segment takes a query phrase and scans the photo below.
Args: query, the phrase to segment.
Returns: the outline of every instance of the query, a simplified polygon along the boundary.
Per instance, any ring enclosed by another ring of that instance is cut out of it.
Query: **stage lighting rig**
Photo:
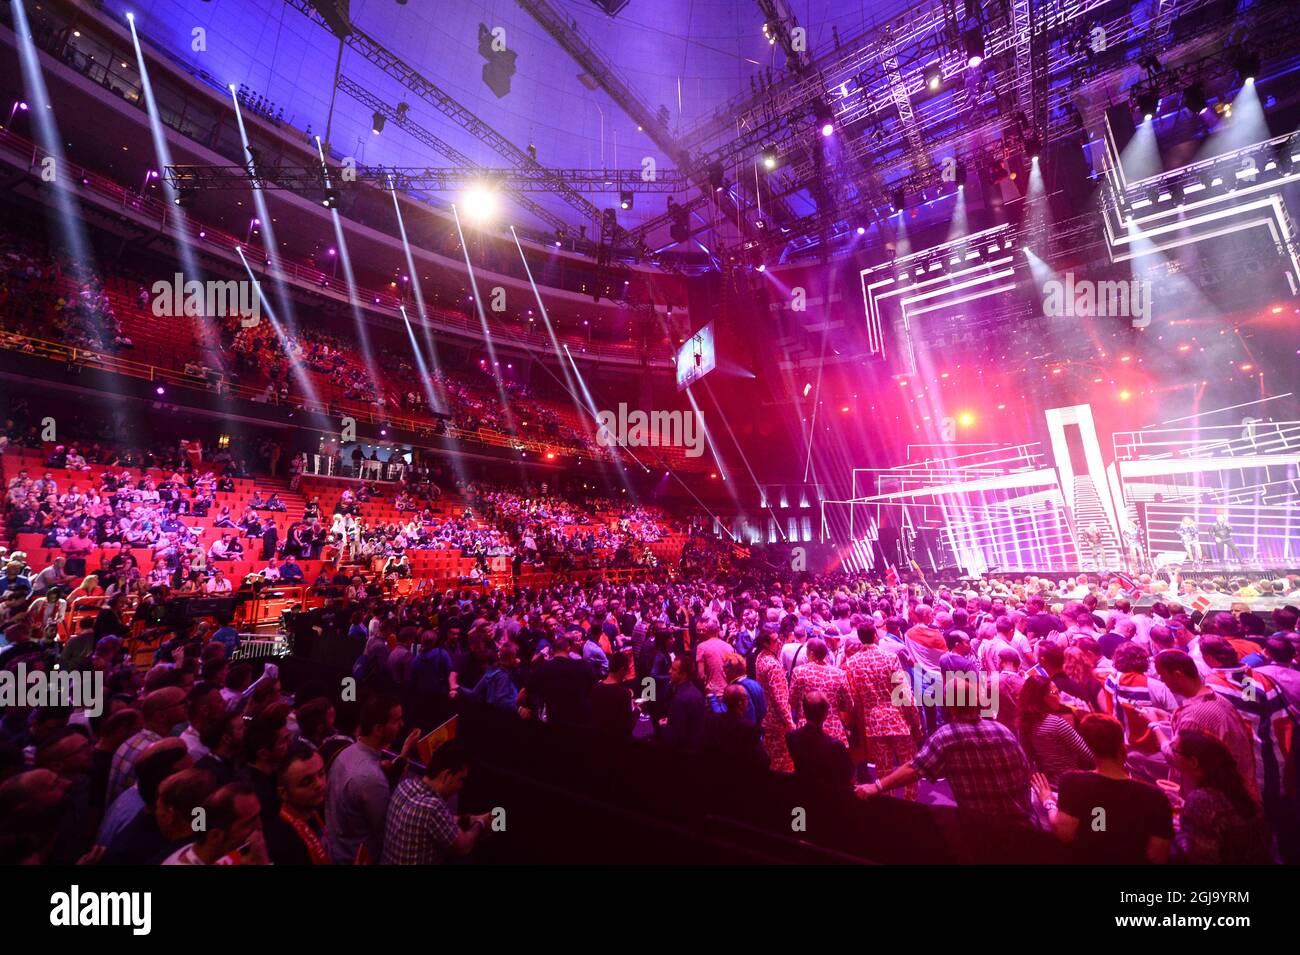
[[[927,66],[923,69],[922,74],[926,91],[930,93],[936,93],[942,88],[943,80],[942,63],[934,63]]]
[[[487,61],[482,68],[482,78],[484,82],[498,98],[502,98],[510,92],[512,78],[516,71],[517,52],[504,47],[496,32],[489,30],[485,24],[479,23],[478,50],[481,56]]]
[[[983,61],[985,53],[983,31],[978,25],[964,31],[962,38],[963,46],[967,59],[967,65],[971,68],[978,67]]]
[[[1244,47],[1240,47],[1233,56],[1233,65],[1242,83],[1246,85],[1253,84],[1259,73],[1261,62],[1259,54]]]
[[[823,136],[830,136],[834,130],[833,122],[834,118],[833,110],[823,99],[817,99],[812,106],[812,112],[816,124]]]
[[[715,193],[724,191],[725,186],[725,179],[723,166],[719,163],[712,163],[708,170],[708,174],[709,184]]]
[[[1140,114],[1146,122],[1152,120],[1159,110],[1161,98],[1157,90],[1153,87],[1136,90],[1134,98]]]
[[[462,205],[468,217],[475,223],[483,223],[493,218],[497,210],[498,198],[494,184],[486,182],[472,184],[462,195]]]
[[[1274,149],[1273,161],[1279,173],[1283,175],[1291,174],[1294,164],[1293,158],[1295,142],[1292,138],[1278,144]]]

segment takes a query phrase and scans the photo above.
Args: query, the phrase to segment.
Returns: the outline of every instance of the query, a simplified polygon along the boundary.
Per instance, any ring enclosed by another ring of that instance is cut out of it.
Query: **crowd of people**
[[[65,265],[42,251],[36,243],[7,233],[0,233],[0,322],[5,330],[29,334],[37,338],[61,342],[99,353],[114,354],[133,347],[133,342],[124,330],[99,278],[84,266]]]
[[[103,672],[111,692],[102,715],[65,708],[9,708],[0,721],[0,845],[9,861],[325,864],[439,862],[470,851],[488,831],[487,818],[457,812],[454,797],[469,770],[465,751],[449,743],[423,762],[412,759],[418,740],[465,705],[493,706],[523,719],[692,752],[714,753],[744,774],[780,772],[864,799],[889,798],[954,804],[973,815],[1050,833],[1089,861],[1214,863],[1296,861],[1297,810],[1293,736],[1300,709],[1296,606],[1288,603],[1271,614],[1196,611],[1168,596],[1139,611],[1129,579],[989,580],[939,590],[848,573],[819,578],[747,571],[733,564],[723,576],[686,578],[659,567],[624,585],[596,582],[429,592],[366,586],[336,590],[312,619],[321,632],[354,641],[359,706],[314,685],[283,693],[275,668],[230,662],[241,637],[226,621],[158,624],[155,665],[143,670],[122,660],[125,606],[117,601],[66,641],[47,636],[35,602],[7,626],[0,664]],[[491,492],[492,505],[523,523],[552,505]],[[10,564],[0,594],[39,587]],[[210,828],[197,836],[183,825],[202,806]],[[1297,597],[1297,581],[1284,579],[1275,589],[1284,600]]]

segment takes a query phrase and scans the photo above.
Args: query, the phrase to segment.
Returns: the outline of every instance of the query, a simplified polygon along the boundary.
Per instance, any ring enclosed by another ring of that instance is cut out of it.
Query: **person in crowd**
[[[845,669],[853,710],[853,721],[865,739],[867,755],[878,776],[883,777],[911,760],[916,751],[916,743],[923,731],[921,715],[910,685],[909,674],[903,667],[896,652],[880,647],[876,627],[865,622],[859,625],[856,632],[861,649],[848,660]],[[918,784],[912,783],[900,790],[904,799],[913,800],[918,796]]]
[[[326,823],[329,853],[334,864],[375,864],[382,858],[385,823],[392,784],[389,776],[391,761],[385,758],[387,749],[397,741],[403,725],[402,708],[395,698],[382,692],[367,697],[361,708],[356,742],[339,753],[330,768],[327,782]],[[418,738],[418,730],[412,730],[398,758],[403,761]]]
[[[1250,790],[1227,746],[1210,734],[1194,728],[1184,728],[1178,732],[1169,748],[1172,764],[1179,774],[1181,806],[1178,831],[1174,844],[1174,860],[1190,864],[1267,864],[1272,861],[1268,832],[1261,807]]]
[[[793,761],[795,778],[820,791],[833,792],[837,791],[850,792],[854,781],[853,764],[845,742],[825,730],[825,725],[831,713],[831,702],[822,690],[810,690],[803,704],[807,717],[802,727],[787,733],[787,745]]]
[[[299,741],[287,747],[275,772],[277,811],[269,820],[263,812],[263,831],[269,859],[274,865],[331,865],[323,813],[328,791],[324,760],[318,750],[307,742]]]
[[[457,740],[450,740],[435,750],[422,772],[410,775],[398,785],[389,806],[383,842],[383,865],[435,865],[470,854],[492,823],[492,813],[458,816],[448,804],[461,792],[469,773],[469,755]]]
[[[252,787],[247,782],[235,781],[219,788],[204,801],[202,807],[205,826],[198,830],[195,839],[175,851],[163,861],[162,865],[270,865],[263,836],[261,808]]]
[[[845,722],[852,709],[852,698],[844,672],[830,663],[828,646],[822,638],[814,637],[806,642],[807,662],[796,665],[791,673],[790,700],[791,714],[797,722],[802,718],[802,701],[809,692],[820,691],[830,703],[831,711],[825,719],[823,728],[827,734],[847,745],[848,740]]]
[[[1085,863],[1136,864],[1168,862],[1174,834],[1171,802],[1157,786],[1131,778],[1125,766],[1127,752],[1123,727],[1112,717],[1101,714],[1088,714],[1081,720],[1079,731],[1090,751],[1096,769],[1088,771],[1068,770],[1059,777],[1059,796],[1055,796],[1048,778],[1042,771],[1033,776],[1034,789],[1049,817],[1052,831],[1058,839],[1076,849],[1076,858]]]
[[[1015,734],[996,720],[982,718],[978,689],[970,677],[955,673],[945,676],[943,692],[945,722],[927,738],[915,757],[877,782],[857,786],[856,793],[864,798],[906,786],[921,778],[929,780],[946,779],[951,786],[957,806],[1014,824],[1032,825],[1033,813],[1030,798],[1030,772],[1028,762]]]
[[[631,667],[630,656],[626,651],[616,651],[609,657],[609,673],[591,688],[590,709],[591,727],[599,733],[615,737],[630,738],[636,726],[638,715],[634,705],[632,692],[628,685]]]
[[[1077,730],[1075,712],[1061,702],[1057,685],[1041,675],[1035,674],[1027,678],[1018,698],[1018,735],[1025,753],[1036,770],[1044,775],[1052,786],[1057,786],[1062,774],[1070,770],[1094,768],[1094,756]]]
[[[686,654],[673,659],[670,675],[670,686],[667,714],[661,738],[663,742],[687,751],[696,751],[702,748],[705,740],[705,729],[707,709],[704,695],[697,683],[693,662]]]
[[[762,690],[768,708],[762,725],[764,744],[772,770],[783,772],[793,772],[793,763],[789,753],[786,739],[787,733],[797,727],[789,702],[789,690],[786,672],[779,659],[780,639],[777,631],[764,629],[757,638],[756,678]]]

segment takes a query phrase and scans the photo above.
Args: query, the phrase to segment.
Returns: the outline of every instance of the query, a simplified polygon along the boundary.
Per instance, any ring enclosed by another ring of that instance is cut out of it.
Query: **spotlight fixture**
[[[1258,53],[1242,47],[1238,49],[1233,59],[1233,65],[1242,82],[1247,85],[1253,84],[1260,70],[1261,61]]]
[[[1185,88],[1183,92],[1183,104],[1194,116],[1203,113],[1208,107],[1208,102],[1203,85],[1199,82],[1194,82]]]
[[[764,168],[770,171],[775,169],[777,165],[777,156],[775,146],[768,146],[763,149],[760,156]]]
[[[866,227],[859,225],[856,229],[856,233],[859,237],[866,233]]]
[[[959,190],[963,190],[967,180],[967,171],[964,164],[958,162],[955,172],[955,181]]]
[[[813,104],[812,110],[815,121],[824,137],[830,137],[834,131],[834,115],[832,109],[824,100],[818,99]]]
[[[1154,186],[1147,189],[1145,194],[1149,203],[1153,206],[1158,204],[1160,197],[1160,188]]]
[[[372,115],[372,132],[375,136],[381,134],[384,128],[386,120],[385,115],[380,111],[375,111]]]
[[[630,191],[622,191],[620,194],[620,208],[624,210],[629,210],[633,208],[634,202],[634,193]]]
[[[932,93],[938,92],[941,88],[943,84],[942,63],[933,63],[923,69],[922,73],[925,89]]]
[[[1030,134],[1025,137],[1024,143],[1026,156],[1033,162],[1038,160],[1041,150],[1041,138],[1036,134]]]
[[[721,163],[713,163],[709,168],[709,181],[711,186],[715,192],[722,192],[725,186],[724,171]]]
[[[196,195],[194,190],[182,187],[177,189],[174,196],[173,201],[176,206],[183,209],[187,209],[193,206]]]
[[[963,47],[967,57],[967,66],[973,68],[979,66],[983,60],[985,52],[982,31],[978,25],[965,31],[962,37]]]
[[[400,101],[396,108],[396,118],[399,123],[403,122],[406,118],[409,108],[409,103]]]
[[[891,193],[891,211],[896,212],[900,212],[904,208],[905,198],[905,191],[901,188],[896,188]]]
[[[1185,200],[1185,191],[1183,186],[1179,183],[1174,183],[1170,185],[1170,196],[1176,207],[1182,207]]]
[[[327,209],[334,209],[338,207],[339,203],[339,193],[337,189],[330,188],[325,190],[322,205]]]
[[[1153,88],[1140,90],[1135,96],[1139,111],[1146,121],[1151,121],[1158,111],[1160,104],[1160,94]]]
[[[468,217],[473,221],[480,223],[487,221],[494,216],[497,206],[497,197],[496,192],[488,183],[477,183],[470,186],[462,196],[462,205]]]

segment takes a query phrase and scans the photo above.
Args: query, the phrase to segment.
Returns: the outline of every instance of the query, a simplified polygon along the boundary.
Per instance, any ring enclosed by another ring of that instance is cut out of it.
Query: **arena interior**
[[[1300,7],[1288,0],[2,0],[0,36],[0,862],[77,868],[80,884],[110,886],[115,867],[172,865],[843,864],[1017,864],[1027,880],[1049,865],[1265,866],[1300,862],[1300,804],[1294,746],[1300,711],[1300,244],[1299,240]],[[103,925],[75,885],[50,924]],[[1096,917],[1129,911],[1106,892]],[[1198,915],[1239,917],[1221,899]]]

